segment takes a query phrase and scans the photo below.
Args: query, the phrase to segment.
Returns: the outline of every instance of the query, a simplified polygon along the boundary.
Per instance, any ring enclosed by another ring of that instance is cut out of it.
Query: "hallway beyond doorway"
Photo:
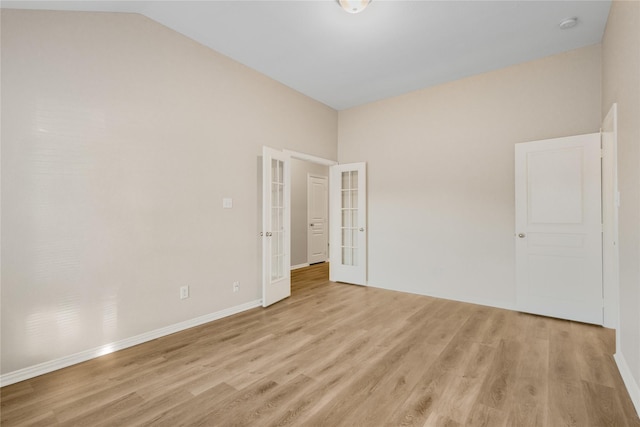
[[[312,287],[325,285],[329,280],[329,262],[320,263],[314,264],[310,266],[297,269],[291,271],[292,293],[303,288],[306,289]]]

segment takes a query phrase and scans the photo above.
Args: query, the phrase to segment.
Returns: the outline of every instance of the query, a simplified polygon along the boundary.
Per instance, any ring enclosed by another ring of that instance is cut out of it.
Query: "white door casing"
[[[602,124],[602,190],[603,240],[603,285],[604,307],[604,326],[618,330],[619,320],[619,285],[618,220],[619,198],[617,174],[617,104],[614,103],[609,111]],[[619,339],[615,341],[619,345]]]
[[[262,280],[263,308],[268,306],[291,295],[290,259],[290,156],[286,153],[267,147],[263,147],[262,214],[262,251],[263,259]]]
[[[516,256],[517,307],[521,311],[596,324],[603,324],[601,189],[600,144],[600,134],[589,134],[548,140],[516,144],[515,150],[516,224],[515,234]]]
[[[361,285],[367,285],[367,232],[366,191],[366,163],[352,163],[333,166],[330,167],[330,280]]]
[[[327,261],[328,247],[328,231],[327,227],[328,219],[328,178],[325,176],[319,176],[308,174],[307,179],[307,225],[307,244],[308,248],[307,253],[307,263],[312,264]]]

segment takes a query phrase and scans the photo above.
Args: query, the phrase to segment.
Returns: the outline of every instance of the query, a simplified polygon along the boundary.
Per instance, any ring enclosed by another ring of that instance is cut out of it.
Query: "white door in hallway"
[[[262,172],[262,229],[261,233],[262,243],[262,282],[263,306],[266,307],[291,295],[290,258],[290,158],[289,154],[267,147],[263,147]]]
[[[328,219],[328,180],[326,176],[320,176],[308,175],[307,182],[307,202],[308,224],[308,233],[307,240],[308,246],[307,263],[312,264],[327,261],[328,247],[328,231],[327,227]]]
[[[367,285],[367,243],[366,180],[366,163],[354,163],[330,166],[330,225],[331,229],[330,258],[330,280],[354,284]]]
[[[515,144],[516,227],[515,231],[516,259],[517,306],[520,311],[596,324],[603,324],[602,249],[601,197],[601,164],[600,133]]]

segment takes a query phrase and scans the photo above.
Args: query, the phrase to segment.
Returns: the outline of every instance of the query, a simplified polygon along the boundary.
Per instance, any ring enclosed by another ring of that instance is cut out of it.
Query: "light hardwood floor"
[[[293,272],[293,296],[267,309],[258,308],[1,389],[2,426],[31,425],[126,426],[145,425],[168,426],[188,425],[201,426],[482,426],[636,426],[640,424],[613,361],[614,331],[599,327],[468,304],[377,289],[328,282],[325,263]]]

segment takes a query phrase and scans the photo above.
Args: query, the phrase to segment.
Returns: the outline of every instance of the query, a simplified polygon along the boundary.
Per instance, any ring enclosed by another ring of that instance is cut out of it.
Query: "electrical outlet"
[[[185,299],[189,297],[189,286],[184,286],[180,287],[180,299]]]
[[[238,281],[234,281],[233,284],[233,292],[238,292],[239,290],[239,283]]]

